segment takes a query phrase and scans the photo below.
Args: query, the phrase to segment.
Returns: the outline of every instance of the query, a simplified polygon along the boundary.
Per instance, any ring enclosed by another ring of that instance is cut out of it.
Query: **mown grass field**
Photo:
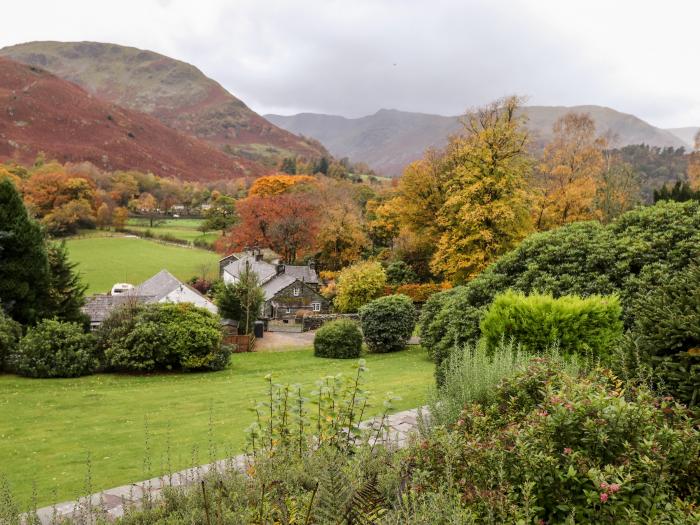
[[[130,237],[88,237],[90,238],[69,239],[66,243],[71,261],[78,263],[78,270],[88,287],[88,294],[108,292],[114,283],[121,282],[137,284],[152,276],[161,270],[166,269],[182,280],[205,274],[213,278],[218,273],[218,255],[211,251],[165,244],[143,239]]]
[[[248,409],[265,397],[265,374],[272,372],[279,383],[301,383],[306,392],[311,392],[317,379],[339,372],[353,374],[358,361],[315,358],[310,348],[296,351],[235,354],[228,370],[213,373],[137,376],[105,374],[73,379],[30,379],[0,374],[0,474],[8,477],[12,490],[26,509],[35,483],[38,506],[76,498],[87,490],[93,492],[165,473],[168,469],[177,470],[240,452],[245,444],[244,430],[253,420],[253,415]],[[384,396],[389,391],[403,398],[394,407],[400,410],[422,405],[433,379],[433,366],[421,347],[410,347],[406,351],[390,354],[367,354],[366,388],[373,392],[374,406],[367,415],[380,413]],[[145,457],[151,464],[150,472],[144,472]],[[89,466],[91,482],[89,489],[85,483]]]
[[[198,229],[204,221],[201,219],[168,219],[156,221],[152,228],[147,219],[137,218],[130,218],[127,222],[127,228],[134,231],[143,232],[149,230],[155,235],[169,235],[175,238],[191,242],[195,240],[201,240],[212,243],[220,237],[220,232],[208,232],[205,234]]]

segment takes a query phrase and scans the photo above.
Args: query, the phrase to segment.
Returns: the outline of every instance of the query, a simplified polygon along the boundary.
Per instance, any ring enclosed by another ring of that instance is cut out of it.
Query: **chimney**
[[[259,252],[255,253],[255,260],[259,262],[260,261],[262,261],[263,257],[263,255],[258,251]]]
[[[279,275],[285,272],[285,266],[283,263],[279,263],[276,265],[277,275]]]
[[[311,270],[315,270],[316,266],[315,262],[312,258],[310,261],[309,259],[308,265]]]

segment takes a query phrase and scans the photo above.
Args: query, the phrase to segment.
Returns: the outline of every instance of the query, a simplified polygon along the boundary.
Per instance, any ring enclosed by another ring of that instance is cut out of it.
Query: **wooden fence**
[[[235,345],[236,349],[233,351],[237,353],[244,352],[250,352],[254,351],[255,341],[255,337],[252,333],[248,335],[225,335],[223,342],[226,344]]]

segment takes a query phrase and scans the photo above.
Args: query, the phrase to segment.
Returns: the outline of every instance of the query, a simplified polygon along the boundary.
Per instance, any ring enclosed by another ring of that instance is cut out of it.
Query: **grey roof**
[[[265,295],[265,300],[267,301],[271,299],[280,291],[297,281],[297,278],[289,275],[284,274],[280,274],[267,282],[261,287]]]
[[[263,248],[258,250],[261,255],[263,260],[270,263],[275,263],[280,260],[281,256],[276,252],[271,249],[267,248]],[[241,259],[253,256],[255,254],[251,251],[242,251],[238,252],[232,253],[220,259],[220,262],[230,259],[232,260]]]
[[[256,273],[258,280],[262,285],[277,275],[277,266],[263,261],[256,261],[254,257],[249,256],[242,259],[236,260],[231,262],[224,267],[223,271],[237,278],[245,268],[246,264],[250,264],[251,269]]]
[[[149,279],[142,283],[129,293],[129,295],[144,296],[152,297],[155,301],[159,301],[178,288],[185,285],[171,274],[171,273],[164,269]]]
[[[305,283],[315,284],[319,283],[318,275],[314,269],[307,265],[301,266],[296,266],[286,265],[284,271],[285,274],[295,277]]]
[[[93,323],[101,323],[110,315],[112,311],[119,307],[130,303],[145,302],[149,297],[142,297],[125,294],[114,295],[104,294],[100,294],[87,298],[85,304],[81,310],[87,315]]]

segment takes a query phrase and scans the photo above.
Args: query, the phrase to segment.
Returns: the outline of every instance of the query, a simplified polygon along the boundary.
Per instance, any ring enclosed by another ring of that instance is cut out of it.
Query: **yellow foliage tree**
[[[276,174],[259,178],[254,182],[249,191],[249,195],[259,196],[263,197],[282,194],[288,191],[295,186],[314,184],[318,181],[314,177],[305,175]]]
[[[528,136],[519,113],[520,99],[515,96],[499,100],[466,115],[463,121],[464,133],[450,138],[443,163],[446,199],[437,215],[437,222],[441,233],[431,266],[434,272],[443,275],[453,282],[462,282],[472,278],[498,257],[512,248],[531,231],[527,186],[533,164],[527,150]]]
[[[604,166],[603,152],[606,146],[606,140],[596,136],[595,124],[588,114],[568,113],[556,121],[553,127],[553,138],[545,148],[536,183],[537,193],[534,222],[538,230],[544,230],[570,222],[592,219],[596,217],[595,199],[598,185]]]

